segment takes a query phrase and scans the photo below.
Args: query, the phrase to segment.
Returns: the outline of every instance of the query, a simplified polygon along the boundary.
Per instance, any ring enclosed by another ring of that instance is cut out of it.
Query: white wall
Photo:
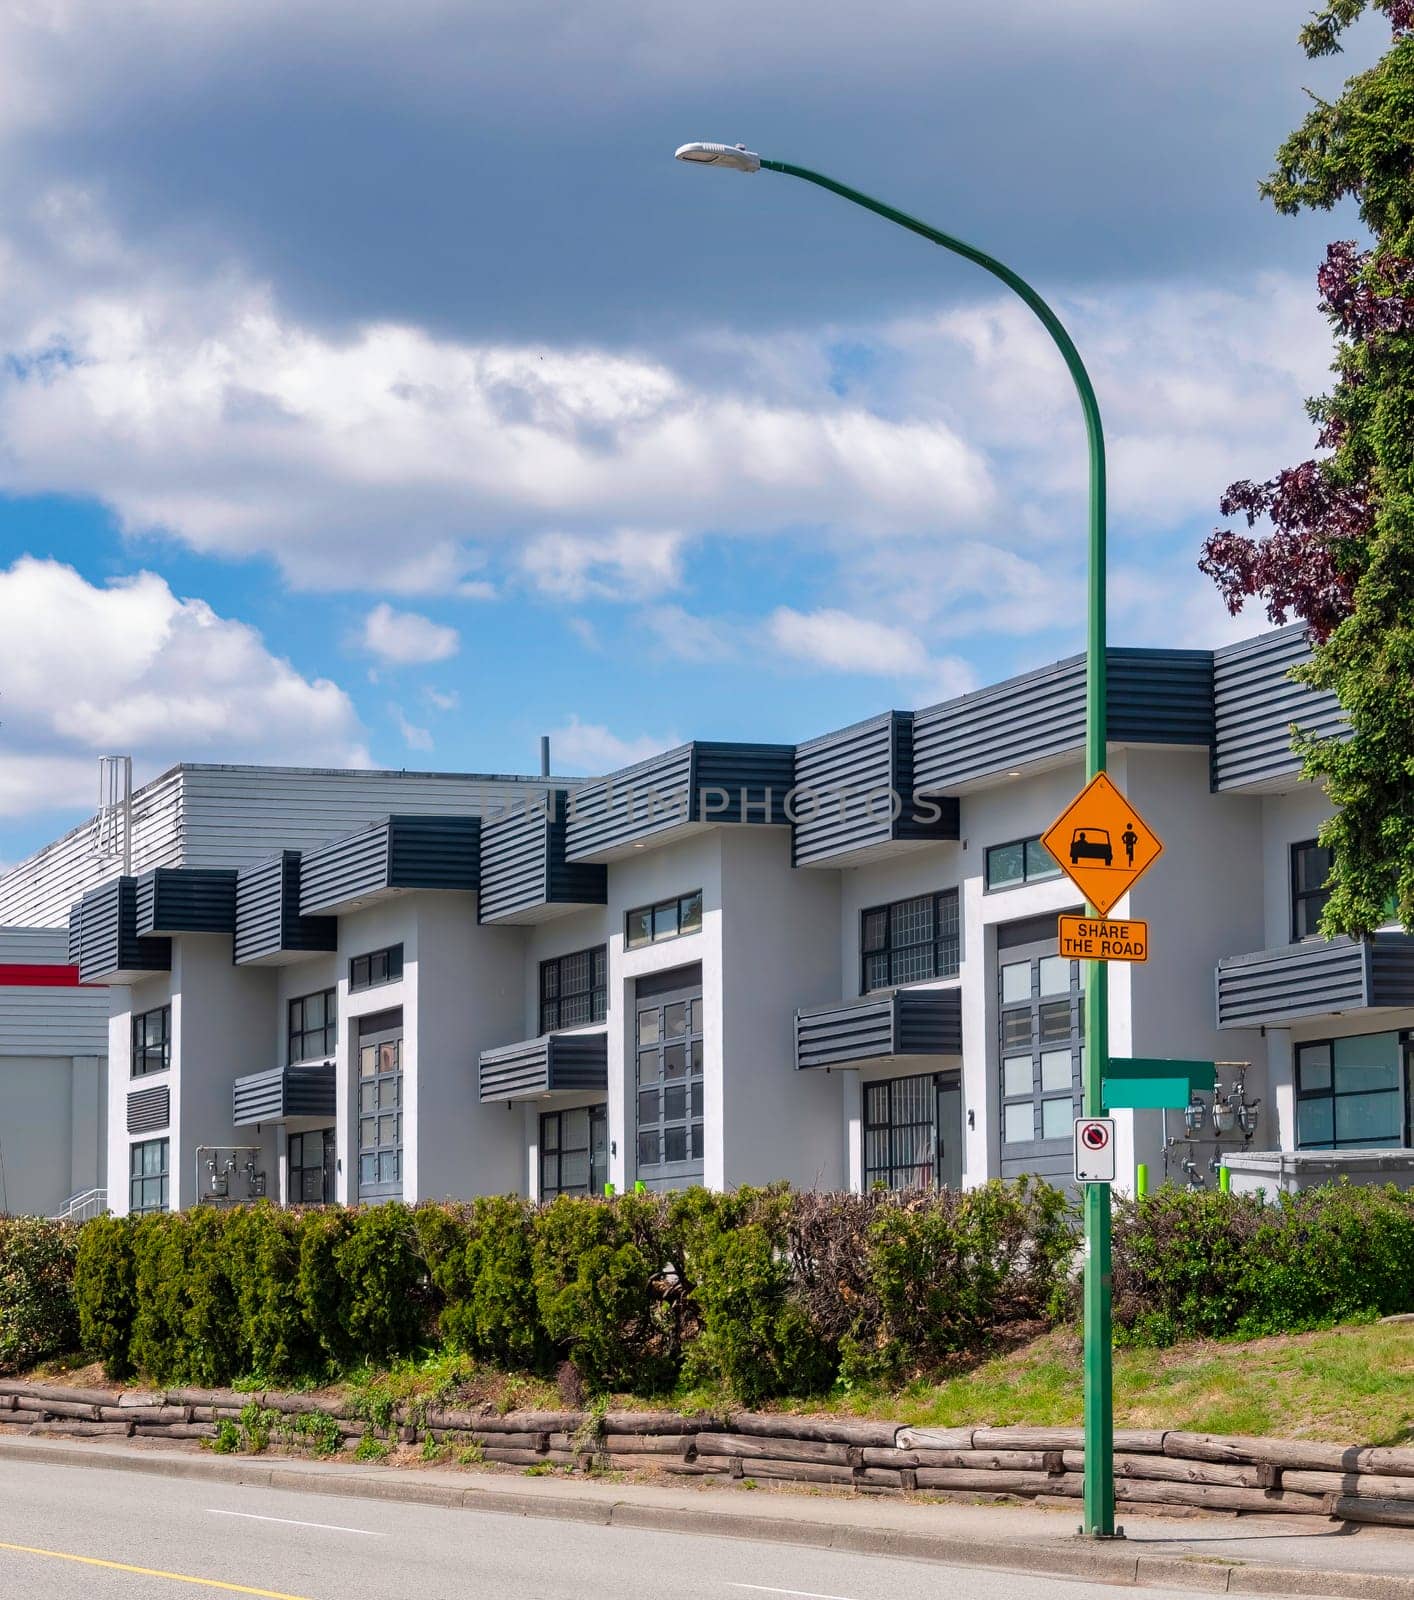
[[[1331,815],[1332,807],[1323,790],[1315,786],[1305,785],[1291,793],[1265,796],[1255,803],[1261,806],[1261,847],[1264,889],[1265,936],[1244,949],[1280,948],[1292,942],[1290,883],[1290,848],[1292,844],[1313,839],[1319,828]]]
[[[1263,804],[1251,796],[1210,793],[1208,751],[1144,749],[1126,751],[1126,794],[1164,843],[1164,852],[1116,911],[1148,921],[1151,952],[1147,964],[1124,964],[1124,980],[1132,995],[1130,1049],[1126,1053],[1147,1057],[1250,1062],[1249,1093],[1265,1094],[1266,1049],[1259,1030],[1218,1030],[1216,1016],[1216,965],[1222,957],[1263,948],[1265,933],[1263,906]],[[1136,1159],[1149,1163],[1152,1184],[1163,1178],[1162,1112],[1136,1112]],[[1170,1111],[1171,1132],[1178,1133],[1180,1118]],[[1203,1149],[1199,1161],[1206,1162],[1218,1146]],[[1133,1172],[1131,1159],[1121,1172]]]
[[[415,1186],[408,1198],[425,1199],[522,1192],[524,1164],[523,1126],[519,1108],[479,1103],[476,1068],[480,1051],[522,1038],[524,995],[524,929],[477,925],[474,897],[469,894],[420,893],[413,897],[416,913],[414,978],[416,1015]]]
[[[840,992],[840,886],[837,872],[791,869],[789,830],[742,826],[721,831],[723,914],[719,925],[722,942],[722,1185],[728,1187],[786,1179],[798,1188],[838,1188],[846,1181],[845,1142],[839,1089],[823,1071],[797,1071],[794,1062],[794,1013],[799,1004],[832,997]]]
[[[276,982],[274,969],[233,965],[229,936],[185,933],[172,939],[172,1180],[169,1191],[174,1205],[182,1209],[197,1203],[210,1181],[196,1172],[197,1147],[256,1147],[256,1168],[266,1176],[266,1193],[273,1198],[279,1192],[274,1125],[236,1127],[231,1111],[235,1078],[282,1064],[285,1042],[274,1002]],[[245,1199],[249,1192],[243,1169],[246,1157],[241,1155],[229,1185],[230,1198]],[[146,1077],[132,1087],[148,1087]]]

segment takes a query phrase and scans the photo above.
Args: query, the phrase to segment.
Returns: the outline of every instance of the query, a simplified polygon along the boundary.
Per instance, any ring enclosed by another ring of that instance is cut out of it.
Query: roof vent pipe
[[[546,735],[540,737],[540,776],[547,779],[551,773],[550,756],[550,737]]]

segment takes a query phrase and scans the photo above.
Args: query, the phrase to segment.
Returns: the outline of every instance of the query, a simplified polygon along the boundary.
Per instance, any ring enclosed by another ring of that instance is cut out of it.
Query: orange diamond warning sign
[[[1104,773],[1098,774],[1042,836],[1042,843],[1101,916],[1106,914],[1162,852],[1163,844]]]

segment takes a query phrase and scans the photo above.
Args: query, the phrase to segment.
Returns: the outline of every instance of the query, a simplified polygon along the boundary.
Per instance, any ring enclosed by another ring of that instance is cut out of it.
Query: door
[[[334,1167],[336,1143],[334,1128],[330,1127],[291,1135],[288,1140],[288,1204],[331,1204],[335,1197]]]
[[[963,1178],[963,1101],[960,1073],[940,1074],[937,1080],[936,1109],[938,1140],[938,1182],[940,1186],[961,1190]]]
[[[403,1048],[402,1014],[400,1009],[360,1020],[358,1054],[358,1173],[357,1196],[360,1201],[402,1197],[402,1128]]]
[[[636,1066],[635,1129],[636,1177],[652,1188],[676,1188],[702,1182],[704,1166],[704,1092],[703,1009],[700,963],[637,981],[635,1021]]]

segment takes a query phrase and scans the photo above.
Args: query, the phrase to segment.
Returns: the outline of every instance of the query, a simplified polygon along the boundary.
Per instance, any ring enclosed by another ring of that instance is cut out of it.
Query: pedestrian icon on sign
[[[1125,830],[1121,835],[1121,842],[1125,847],[1128,865],[1133,866],[1135,847],[1138,842],[1138,836],[1131,821],[1127,822]]]

